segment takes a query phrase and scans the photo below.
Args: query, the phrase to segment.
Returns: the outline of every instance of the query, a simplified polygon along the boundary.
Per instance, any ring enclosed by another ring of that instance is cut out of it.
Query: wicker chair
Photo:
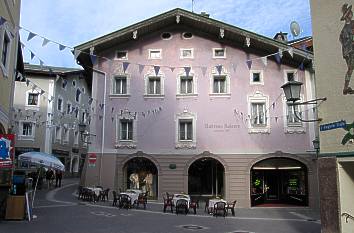
[[[189,210],[188,207],[188,201],[184,199],[178,199],[176,202],[176,207],[175,205],[176,211],[177,216],[179,212],[185,212],[183,213],[187,214]]]
[[[118,204],[119,208],[121,208],[130,209],[132,205],[131,201],[131,197],[125,194],[120,194],[119,199],[119,206]]]

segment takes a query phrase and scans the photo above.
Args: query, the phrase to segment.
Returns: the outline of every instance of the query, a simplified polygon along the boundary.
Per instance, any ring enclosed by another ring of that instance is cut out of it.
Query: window
[[[62,112],[63,110],[63,99],[59,97],[57,101],[57,110]]]
[[[213,58],[226,58],[226,49],[224,48],[213,48]]]
[[[266,110],[269,109],[269,96],[264,95],[258,91],[256,91],[254,95],[250,96],[248,96],[248,111],[249,129],[249,133],[270,133],[270,130],[269,111]]]
[[[149,59],[160,59],[162,58],[161,53],[162,50],[160,49],[149,49]]]
[[[69,142],[69,134],[70,130],[68,128],[64,128],[64,142]]]
[[[67,104],[67,109],[66,113],[69,114],[71,113],[72,109],[72,105],[69,101]]]
[[[284,83],[286,83],[290,81],[297,81],[297,79],[296,70],[284,70]]]
[[[74,133],[74,144],[77,145],[79,144],[79,133],[80,132],[76,131]]]
[[[86,112],[82,112],[82,121],[83,123],[87,123],[87,113]]]
[[[62,88],[65,89],[66,89],[67,84],[67,80],[66,79],[62,79]]]
[[[8,75],[10,61],[11,51],[10,53],[12,43],[9,24],[6,22],[0,26],[0,53],[1,59],[0,66],[5,76],[7,77],[9,74]]]
[[[180,57],[181,59],[192,58],[194,57],[193,50],[194,49],[180,49]]]
[[[301,118],[300,106],[298,105],[293,106],[292,104],[288,103],[287,104],[287,121],[288,125],[301,124],[301,122],[295,115],[295,113],[296,111],[296,115],[300,117]]]
[[[39,102],[38,103],[39,98],[39,94],[37,93],[30,93],[29,92],[28,97],[27,105],[34,106],[38,106]]]
[[[75,112],[75,118],[78,119],[79,119],[79,111],[78,107],[76,107]]]
[[[164,40],[168,40],[172,38],[172,34],[168,32],[165,32],[161,34],[161,38]]]
[[[128,60],[128,52],[126,51],[117,51],[116,56],[118,60]]]
[[[133,140],[133,120],[129,119],[121,119],[120,122],[120,140]]]
[[[194,114],[188,111],[189,110],[185,108],[183,112],[176,115],[176,135],[175,148],[178,149],[195,149],[196,147],[196,118],[197,120],[196,114]]]
[[[3,38],[2,55],[1,59],[3,67],[7,67],[8,60],[8,56],[9,50],[10,40],[7,34],[5,33]]]
[[[62,130],[60,126],[56,126],[55,131],[55,139],[60,141],[61,139],[61,134]]]
[[[264,85],[263,72],[262,70],[251,70],[250,73],[250,84],[253,85]]]
[[[193,36],[194,35],[190,32],[184,32],[182,35],[183,38],[186,39],[191,39]]]
[[[181,77],[180,78],[180,94],[192,94],[193,92],[193,77],[190,76],[186,77],[187,76],[183,76]]]
[[[251,110],[252,108],[251,115],[251,125],[254,126],[265,126],[266,124],[265,106],[265,103],[252,103],[252,105]]]
[[[116,94],[123,95],[127,94],[127,77],[123,76],[117,76],[119,77],[114,77],[113,90],[113,94]]]
[[[76,81],[74,80],[73,79],[72,84],[75,88],[76,84]]]
[[[23,136],[33,136],[33,123],[31,122],[23,122],[22,133]]]
[[[80,102],[81,91],[82,90],[78,89],[77,88],[75,98],[76,102]]]
[[[192,119],[183,119],[179,120],[179,139],[180,141],[187,140],[193,140],[193,123]]]
[[[226,76],[214,76],[213,79],[213,93],[226,93]]]
[[[148,82],[148,89],[147,94],[150,95],[160,95],[161,93],[161,82],[160,77],[149,77]]]

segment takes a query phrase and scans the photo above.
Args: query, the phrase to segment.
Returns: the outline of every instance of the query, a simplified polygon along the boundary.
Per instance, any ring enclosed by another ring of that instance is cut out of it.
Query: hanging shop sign
[[[88,156],[88,162],[90,167],[95,167],[95,166],[97,159],[97,155],[94,153],[90,153]]]
[[[3,168],[12,168],[13,162],[14,153],[15,135],[13,134],[0,134],[0,169]]]

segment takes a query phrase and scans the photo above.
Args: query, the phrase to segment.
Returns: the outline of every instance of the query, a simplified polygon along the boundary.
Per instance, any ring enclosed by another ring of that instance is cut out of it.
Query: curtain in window
[[[185,140],[185,129],[186,131],[185,127],[184,122],[180,122],[180,140]]]
[[[121,132],[120,139],[123,140],[132,140],[133,138],[133,122],[131,121],[121,121]]]
[[[193,88],[192,90],[193,84],[193,79],[188,79],[187,82],[187,93],[193,93]]]
[[[28,105],[37,105],[38,103],[38,94],[29,94],[28,99]]]
[[[30,136],[32,135],[32,123],[23,123],[23,135]]]
[[[258,104],[259,112],[259,124],[265,124],[265,105],[263,104]]]
[[[161,94],[161,87],[160,80],[158,79],[155,80],[156,84],[156,94]]]
[[[193,138],[193,133],[192,122],[186,122],[187,130],[187,140],[192,140]]]

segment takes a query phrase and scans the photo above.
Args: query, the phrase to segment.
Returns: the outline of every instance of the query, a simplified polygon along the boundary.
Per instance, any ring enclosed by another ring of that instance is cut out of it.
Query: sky
[[[58,44],[51,42],[54,41],[71,48],[91,40],[176,8],[192,11],[192,0],[131,0],[127,1],[117,0],[59,0],[55,1],[41,0],[22,0],[20,29],[21,41],[25,46],[23,50],[24,60],[32,64],[40,64],[40,59],[44,65],[79,68],[75,61],[70,48],[60,51]],[[280,31],[289,33],[288,40],[296,39],[290,34],[290,23],[294,21],[298,22],[301,28],[301,33],[297,38],[312,35],[310,8],[309,0],[215,0],[194,0],[193,9],[195,13],[207,12],[211,18],[221,21],[258,34],[273,38],[276,33]],[[38,35],[27,41],[29,31]],[[47,45],[42,46],[43,38],[50,40]],[[34,56],[31,60],[31,50]]]

